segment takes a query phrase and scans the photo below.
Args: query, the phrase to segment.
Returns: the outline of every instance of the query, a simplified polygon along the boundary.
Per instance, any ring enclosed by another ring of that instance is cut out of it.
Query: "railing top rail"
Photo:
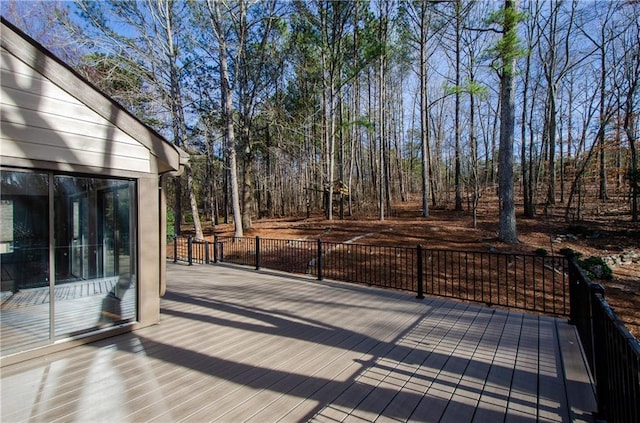
[[[599,292],[595,292],[594,295],[605,314],[611,321],[615,326],[620,333],[623,338],[626,339],[634,354],[640,359],[640,342],[632,335],[628,329],[624,324],[619,318],[615,312],[610,306],[603,295]]]
[[[314,239],[315,240],[303,239],[298,239],[290,238],[292,239],[282,238],[276,238],[260,237],[258,238],[262,241],[279,241],[288,242],[307,243],[311,243],[315,244],[318,242]],[[250,237],[250,239],[256,239],[251,237]]]
[[[458,249],[430,248],[420,244],[423,252],[426,253],[432,252],[449,253],[453,252],[460,253],[485,255],[510,257],[543,258],[549,260],[566,260],[568,257],[561,255],[540,255],[532,253],[515,253],[491,251],[462,250]],[[328,245],[349,245],[374,248],[390,248],[397,249],[416,250],[417,246],[410,246],[378,244],[354,242],[332,241],[328,241],[322,240],[322,243]],[[285,241],[305,243],[317,243],[318,239],[295,239],[258,237],[262,241]],[[217,236],[218,241],[239,239],[244,240],[255,240],[256,237]]]

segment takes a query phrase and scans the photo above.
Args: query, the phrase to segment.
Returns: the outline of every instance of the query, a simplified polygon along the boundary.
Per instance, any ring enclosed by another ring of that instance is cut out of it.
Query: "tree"
[[[65,24],[69,19],[69,9],[65,2],[59,1],[43,1],[3,0],[0,4],[0,9],[2,16],[43,45],[68,64],[74,66],[80,62],[84,56],[91,53],[83,44],[79,44],[73,34]]]
[[[502,222],[501,237],[515,241],[514,178],[521,176],[525,216],[534,217],[540,192],[551,206],[557,199],[556,179],[560,178],[560,202],[564,201],[564,180],[572,182],[569,208],[582,205],[590,193],[582,188],[598,165],[599,183],[606,188],[607,174],[616,169],[619,187],[625,172],[632,178],[637,160],[637,93],[632,88],[635,3],[587,4],[573,1],[523,2],[530,18],[522,35],[528,54],[517,74],[514,61],[521,53],[516,35],[520,15],[515,1],[502,4],[448,0],[320,2],[241,1],[176,2],[172,0],[112,2],[80,2],[82,39],[75,64],[126,107],[198,156],[175,189],[176,211],[187,199],[195,216],[199,207],[194,198],[201,197],[207,213],[217,207],[217,197],[233,198],[234,220],[244,235],[257,211],[259,217],[318,212],[333,220],[336,200],[342,217],[347,199],[350,213],[376,214],[384,220],[397,197],[403,201],[415,194],[422,196],[422,216],[429,216],[429,207],[462,207],[464,196],[475,220],[480,196],[490,184],[498,183]],[[514,108],[518,108],[519,136],[513,133]],[[498,32],[500,39],[488,52],[484,45]],[[408,95],[415,94],[413,113],[406,113]],[[485,17],[488,9],[498,9],[489,28]],[[638,189],[630,178],[629,199]],[[518,158],[511,157],[519,140]]]
[[[114,0],[104,2],[80,1],[76,3],[82,21],[80,25],[68,19],[64,22],[78,39],[91,48],[105,51],[108,55],[120,58],[125,67],[141,69],[145,80],[161,100],[161,106],[170,117],[168,121],[169,130],[163,127],[157,129],[165,134],[169,133],[177,147],[189,149],[189,136],[185,119],[185,100],[183,94],[182,79],[185,73],[183,52],[187,51],[185,32],[186,18],[184,4],[170,0],[155,2],[123,2]],[[187,192],[189,199],[196,237],[202,239],[203,235],[195,194],[191,169],[187,167],[185,172]],[[180,233],[182,189],[180,178],[175,178],[175,198],[176,234]]]
[[[498,237],[502,241],[509,243],[518,243],[516,225],[514,187],[513,154],[515,123],[515,76],[516,58],[522,54],[519,44],[517,32],[517,26],[522,17],[518,11],[517,1],[505,0],[503,10],[495,16],[502,27],[502,37],[497,43],[495,49],[498,55],[498,70],[500,82],[500,136],[498,169],[499,223]]]
[[[455,55],[455,141],[455,150],[454,154],[455,166],[455,211],[462,211],[461,172],[461,121],[460,112],[461,94],[460,90],[461,82],[461,48],[460,44],[462,36],[462,5],[461,0],[456,0],[455,3]]]
[[[533,131],[528,130],[532,124],[534,106],[529,104],[530,95],[534,94],[539,86],[533,78],[532,71],[532,59],[531,54],[527,54],[525,60],[525,66],[523,72],[523,78],[521,116],[521,144],[520,159],[522,170],[523,200],[524,215],[529,218],[534,218],[536,211],[536,202],[535,202],[537,183],[537,166],[533,166],[535,161],[533,152],[534,146],[533,135]],[[529,52],[533,51],[540,37],[534,35],[535,29],[542,6],[542,2],[529,2],[527,12],[530,17],[529,21],[525,28],[526,40],[526,47]]]
[[[236,146],[236,140],[234,122],[233,88],[229,68],[229,58],[231,54],[228,48],[228,36],[229,30],[226,26],[229,21],[222,18],[221,2],[213,0],[206,1],[207,18],[209,23],[209,28],[213,33],[217,46],[221,96],[221,106],[224,129],[225,145],[229,169],[230,185],[234,227],[234,237],[243,237],[242,219],[240,207],[239,188],[237,169]],[[240,14],[244,13],[243,6],[245,2],[241,2]]]
[[[616,28],[616,23],[614,19],[618,5],[618,2],[605,2],[606,9],[602,15],[599,5],[597,10],[599,19],[603,19],[598,24],[599,32],[598,37],[596,37],[585,27],[593,22],[586,22],[581,25],[580,29],[583,34],[593,45],[598,54],[600,74],[599,87],[600,85],[599,112],[602,127],[610,111],[606,109],[608,87],[607,80],[608,73],[607,60],[611,42],[621,34],[624,30]],[[609,199],[607,183],[606,151],[605,144],[606,133],[603,129],[599,134],[598,144],[599,150],[599,199],[605,201]]]
[[[150,93],[144,88],[143,70],[129,62],[123,61],[118,57],[99,53],[84,55],[77,66],[78,71],[86,78],[91,81],[102,91],[121,104],[140,119],[148,122],[152,120],[145,107],[151,102]]]
[[[466,59],[467,61],[466,67],[467,79],[460,88],[465,93],[469,95],[469,120],[468,129],[469,148],[470,152],[468,162],[470,162],[469,176],[472,193],[472,211],[473,217],[472,224],[475,229],[477,226],[477,217],[478,207],[484,184],[480,175],[477,128],[478,106],[476,103],[482,101],[486,101],[488,97],[488,91],[487,86],[480,82],[481,74],[479,62],[481,57],[479,52],[483,50],[482,46],[486,38],[485,36],[486,32],[466,29],[461,35]],[[473,16],[470,12],[469,17]]]
[[[356,3],[348,2],[321,1],[316,3],[296,2],[296,9],[304,19],[303,27],[307,34],[306,41],[313,41],[317,43],[316,51],[318,58],[321,85],[320,90],[322,155],[323,181],[322,188],[324,200],[325,219],[333,220],[333,193],[335,185],[336,151],[336,145],[338,133],[342,128],[337,121],[340,115],[340,93],[345,82],[345,72],[349,23],[353,22],[352,17]]]
[[[629,163],[626,176],[629,183],[631,207],[631,221],[636,222],[640,221],[638,199],[640,195],[640,175],[638,149],[638,137],[640,120],[637,116],[640,112],[640,22],[637,18],[639,6],[636,2],[627,6],[631,11],[630,16],[635,16],[630,25],[630,30],[625,32],[621,40],[623,55],[620,67],[620,80],[616,85],[620,87],[622,104],[623,122],[623,127],[629,147]]]
[[[437,31],[434,24],[433,11],[434,4],[425,0],[416,0],[418,1],[404,2],[400,3],[402,15],[406,17],[405,22],[408,38],[416,52],[417,58],[417,67],[415,71],[418,77],[419,86],[417,107],[418,105],[420,128],[419,132],[420,150],[420,170],[421,182],[420,186],[422,203],[421,213],[423,217],[429,217],[430,164],[431,160],[430,141],[431,130],[430,125],[430,111],[431,107],[429,93],[429,80],[430,68],[429,63],[434,51],[430,44]]]
[[[538,33],[542,41],[538,43],[538,50],[545,80],[547,84],[545,127],[544,135],[548,145],[548,176],[547,205],[554,205],[556,201],[556,153],[558,118],[558,90],[562,80],[567,73],[576,62],[571,61],[571,37],[573,28],[576,3],[572,3],[566,22],[560,22],[560,15],[562,10],[563,0],[558,1],[552,1],[548,3],[550,10],[545,20],[541,18],[536,21],[540,27]],[[543,16],[539,12],[536,16]]]

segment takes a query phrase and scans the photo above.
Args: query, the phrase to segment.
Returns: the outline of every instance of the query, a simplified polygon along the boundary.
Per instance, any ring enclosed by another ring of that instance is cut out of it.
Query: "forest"
[[[234,236],[243,236],[259,218],[323,215],[326,221],[361,215],[382,220],[396,214],[401,203],[418,198],[425,218],[435,209],[469,212],[476,226],[478,207],[483,198],[497,199],[500,239],[515,243],[516,196],[519,216],[530,218],[555,212],[571,223],[607,209],[611,201],[621,205],[627,220],[637,223],[640,174],[638,167],[640,48],[640,2],[627,0],[470,1],[466,0],[435,1],[359,0],[346,1],[214,0],[188,1],[157,0],[131,1],[22,2],[2,1],[2,15],[29,34],[129,111],[191,155],[190,166],[167,186],[177,235],[187,222],[197,238],[203,238],[203,224],[234,223]]]

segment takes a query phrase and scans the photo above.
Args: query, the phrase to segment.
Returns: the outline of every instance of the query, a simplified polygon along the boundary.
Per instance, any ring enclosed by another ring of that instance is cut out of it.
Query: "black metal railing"
[[[397,247],[348,243],[328,242],[322,241],[321,245],[322,269],[322,276],[331,279],[343,281],[360,283],[369,285],[417,292],[416,277],[416,259],[415,248]]]
[[[590,281],[574,259],[565,257],[426,249],[419,245],[414,248],[303,240],[220,237],[216,236],[213,242],[196,241],[191,238],[174,238],[171,260],[192,263],[210,263],[223,262],[311,275],[320,280],[325,278],[415,292],[419,298],[429,295],[441,296],[536,312],[570,317],[578,332],[596,387],[599,417],[610,422],[640,422],[640,345],[624,326],[605,300],[603,287]]]
[[[223,262],[315,276],[321,280],[325,278],[415,292],[420,299],[425,295],[433,295],[478,302],[517,309],[556,315],[569,315],[567,258],[563,257],[426,249],[420,246],[410,248],[363,244],[330,242],[318,240],[290,240],[280,239],[221,237],[215,236],[214,242],[196,241],[191,238],[177,237],[173,242],[173,260],[194,263],[210,263]]]
[[[591,372],[595,380],[599,417],[609,422],[640,422],[640,344],[631,334],[607,303],[602,286],[591,281],[574,259],[570,259],[571,322],[575,324],[580,337]]]

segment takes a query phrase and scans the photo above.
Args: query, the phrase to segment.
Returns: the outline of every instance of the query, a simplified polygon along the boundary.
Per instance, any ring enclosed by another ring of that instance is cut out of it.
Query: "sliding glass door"
[[[64,293],[55,302],[55,337],[63,337],[79,333],[92,328],[135,319],[135,260],[131,260],[131,252],[135,250],[130,232],[134,215],[131,198],[135,195],[134,183],[129,181],[68,176],[55,176],[54,181],[54,202],[55,266],[56,270],[55,287],[56,293]]]
[[[135,244],[136,188],[135,181],[3,170],[1,193],[2,231],[0,240],[2,273],[2,355],[92,331],[102,327],[136,320],[137,305]]]

